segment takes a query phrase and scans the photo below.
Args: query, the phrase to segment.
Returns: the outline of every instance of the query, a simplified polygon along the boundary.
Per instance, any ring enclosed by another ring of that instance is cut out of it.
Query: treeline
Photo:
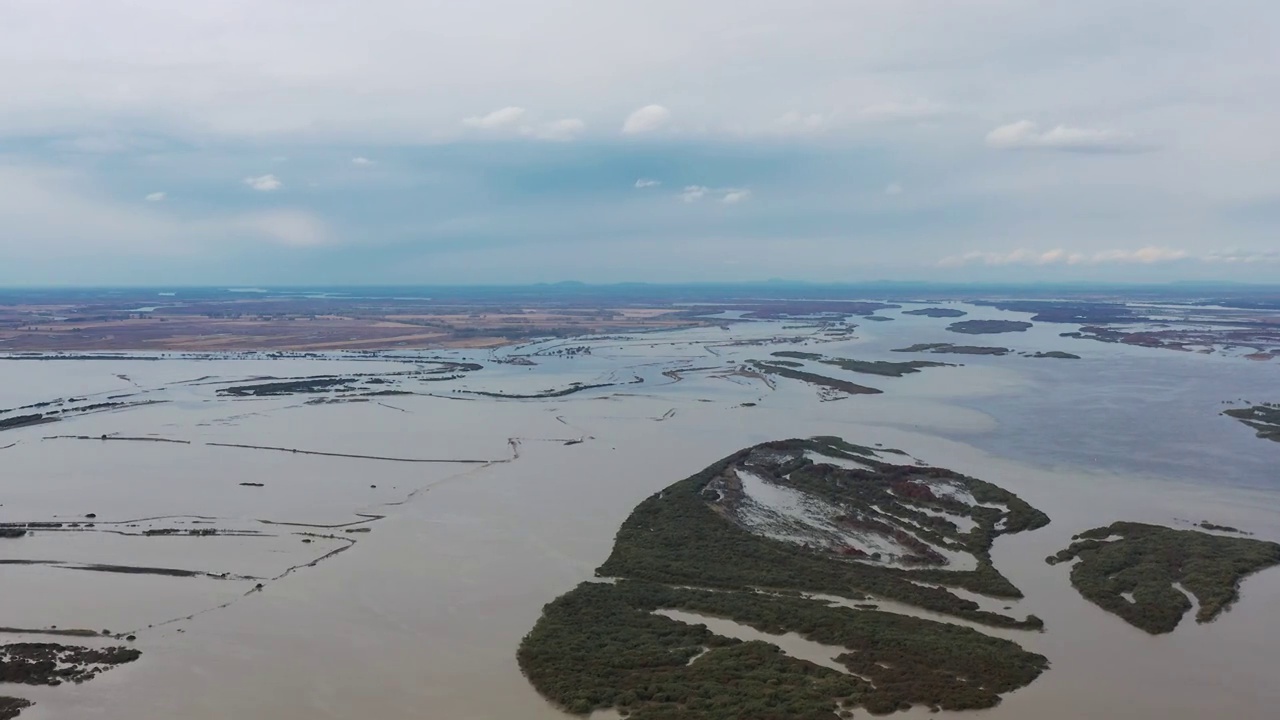
[[[968,628],[883,612],[834,607],[818,601],[752,592],[715,592],[624,580],[615,584],[585,583],[547,606],[541,619],[522,643],[517,658],[527,677],[543,695],[572,712],[584,715],[598,709],[615,708],[637,720],[837,719],[858,706],[878,715],[919,705],[948,710],[983,709],[999,704],[1001,694],[1027,685],[1049,666],[1045,657],[1024,650],[1011,641],[994,638]],[[690,625],[654,613],[664,608],[730,619],[769,634],[796,632],[811,641],[848,650],[834,657],[850,674],[793,658],[766,642],[744,642],[714,634],[703,625]]]

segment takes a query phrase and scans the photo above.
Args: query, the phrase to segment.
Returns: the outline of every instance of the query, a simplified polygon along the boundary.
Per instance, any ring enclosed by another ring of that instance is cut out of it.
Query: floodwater
[[[590,577],[609,552],[617,528],[641,499],[741,448],[770,439],[830,434],[890,448],[1009,488],[1053,517],[1050,527],[996,541],[995,564],[1027,593],[1008,613],[1042,617],[1048,632],[990,631],[1050,657],[1052,668],[1036,682],[974,718],[1270,718],[1279,704],[1280,569],[1246,579],[1240,603],[1214,623],[1198,626],[1189,618],[1170,636],[1151,637],[1079,598],[1065,569],[1043,563],[1080,531],[1122,519],[1185,526],[1207,519],[1280,541],[1280,448],[1219,414],[1223,399],[1272,399],[1279,368],[1264,363],[1059,338],[1060,326],[1038,326],[1028,333],[969,337],[944,331],[950,320],[900,316],[893,322],[863,324],[852,339],[822,343],[820,333],[774,322],[691,331],[531,344],[503,351],[422,353],[486,366],[457,380],[398,385],[421,394],[374,397],[362,403],[306,404],[313,397],[227,398],[216,389],[248,378],[403,372],[419,365],[335,355],[312,359],[1,361],[0,409],[73,396],[99,399],[130,393],[162,403],[78,416],[61,422],[0,432],[0,522],[94,522],[92,531],[44,531],[0,543],[0,558],[174,568],[204,573],[196,578],[92,572],[61,564],[0,566],[0,626],[136,630],[143,658],[78,687],[0,689],[38,702],[21,719],[315,719],[333,718],[563,719],[521,677],[514,652],[546,603]],[[964,364],[897,378],[858,375],[820,364],[807,369],[885,390],[825,403],[809,385],[780,378],[770,384],[732,371],[734,364],[787,348],[869,360],[925,359]],[[1002,345],[1021,351],[1067,350],[1084,360],[891,353],[915,341]],[[455,390],[529,395],[573,384],[627,383],[552,398],[507,401]],[[43,439],[113,434],[181,442]],[[968,307],[972,318],[1027,316]],[[516,354],[529,355],[535,366],[497,363]],[[582,345],[592,351],[567,357],[546,353]],[[188,535],[201,527],[226,531],[214,537]],[[139,536],[147,530],[176,530],[176,535]],[[58,639],[23,633],[11,641]],[[296,454],[293,449],[363,457]]]

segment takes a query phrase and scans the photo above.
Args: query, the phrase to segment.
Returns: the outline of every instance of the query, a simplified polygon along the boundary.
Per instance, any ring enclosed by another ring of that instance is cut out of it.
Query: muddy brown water
[[[144,658],[78,687],[2,689],[38,702],[22,718],[273,718],[565,718],[537,695],[520,674],[514,651],[546,603],[589,577],[608,554],[618,526],[641,499],[742,447],[770,439],[825,434],[907,450],[916,457],[1003,485],[1052,515],[1049,528],[997,541],[994,561],[1027,595],[1009,612],[1043,617],[1048,632],[992,631],[1048,656],[1053,666],[1041,679],[974,718],[1270,718],[1280,703],[1280,688],[1272,680],[1280,652],[1280,570],[1246,579],[1241,602],[1213,624],[1197,625],[1189,618],[1170,636],[1150,637],[1081,599],[1070,587],[1065,570],[1042,562],[1082,530],[1122,519],[1173,524],[1210,519],[1280,540],[1280,496],[1274,488],[1219,482],[1206,472],[1202,482],[1063,461],[1060,453],[1043,466],[978,449],[1002,427],[983,402],[1036,404],[1035,389],[1046,380],[1009,357],[897,379],[860,378],[887,393],[824,403],[804,385],[694,376],[668,386],[661,369],[716,360],[699,345],[720,332],[703,331],[606,344],[588,358],[487,370],[464,381],[468,388],[536,392],[561,383],[641,373],[646,384],[540,401],[459,401],[450,397],[396,396],[398,411],[365,404],[306,406],[297,398],[227,401],[199,388],[182,388],[168,404],[71,420],[57,431],[149,433],[195,441],[193,445],[43,441],[43,427],[4,433],[1,452],[0,521],[94,514],[105,520],[174,514],[214,516],[219,523],[272,532],[264,541],[186,538],[171,547],[129,537],[98,545],[89,533],[0,540],[0,557],[44,555],[88,561],[190,562],[199,569],[272,576],[324,552],[271,522],[337,525],[383,514],[352,549],[251,592],[255,582],[105,575],[59,569],[0,566],[4,597],[1,625],[143,629],[136,642]],[[76,390],[91,391],[96,376],[113,391],[122,372],[145,387],[209,374],[202,363],[30,364],[55,397],[59,372],[77,373]],[[407,457],[478,457],[495,461],[481,466],[436,466],[234,450],[197,444],[213,441]],[[881,342],[868,334],[831,354],[873,356],[908,333],[897,327]],[[1277,449],[1259,440],[1236,449],[1255,464]],[[331,373],[332,364],[291,361],[288,375]],[[765,356],[766,347],[719,349],[741,359]],[[650,348],[654,338],[674,336],[684,342]],[[1205,364],[1204,373],[1231,373],[1226,366]],[[230,361],[218,373],[238,372]]]

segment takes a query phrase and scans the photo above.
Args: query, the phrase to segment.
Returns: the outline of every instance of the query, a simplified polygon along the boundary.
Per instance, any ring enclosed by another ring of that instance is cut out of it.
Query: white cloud
[[[164,191],[159,191],[150,193],[145,196],[145,201],[155,203],[162,202],[166,199],[167,195]]]
[[[704,198],[709,193],[710,189],[704,186],[696,185],[685,186],[679,197],[684,201],[688,203],[696,202]]]
[[[671,116],[671,112],[661,105],[651,104],[634,111],[625,121],[622,128],[623,134],[640,134],[654,131],[667,124]]]
[[[1115,249],[1092,252],[1070,252],[1060,248],[1043,251],[1035,251],[1027,249],[1017,249],[1007,252],[971,252],[942,259],[938,264],[945,267],[960,267],[968,265],[1007,266],[1013,265],[1026,266],[1077,265],[1140,264],[1146,265],[1192,259],[1191,254],[1184,250],[1157,246],[1147,246],[1133,250]]]
[[[716,196],[723,204],[739,204],[750,198],[752,194],[751,190],[744,188],[733,188],[715,189],[700,185],[689,185],[682,190],[679,196],[681,200],[687,203],[692,203],[700,201],[710,196]],[[637,187],[648,187],[640,185],[640,181],[637,181]]]
[[[539,139],[557,141],[568,141],[572,140],[585,131],[586,126],[585,122],[577,118],[566,118],[534,126],[522,126],[521,134]]]
[[[887,195],[893,196],[902,194],[904,190],[903,186],[899,182],[895,181],[890,183],[885,187],[884,192]]]
[[[1133,251],[1119,250],[1109,250],[1093,254],[1092,262],[1099,263],[1135,263],[1148,264],[1186,259],[1189,255],[1186,251],[1182,250],[1153,246],[1147,246]]]
[[[1270,31],[1280,19],[1280,3],[1242,0],[1228,11],[1213,3],[1180,2],[1177,12],[1154,13],[1138,2],[1034,3],[994,0],[931,3],[922,17],[919,2],[797,3],[740,2],[545,3],[499,0],[484,3],[324,2],[325,23],[305,22],[318,5],[301,0],[223,0],[214,12],[175,12],[172,1],[81,2],[70,15],[56,2],[1,3],[0,60],[23,71],[0,73],[0,162],[54,162],[82,170],[90,197],[123,214],[189,221],[198,208],[233,214],[235,202],[291,198],[314,178],[329,192],[362,192],[390,216],[370,216],[361,199],[317,208],[387,239],[419,219],[417,175],[439,184],[430,201],[462,213],[565,237],[588,230],[541,228],[560,217],[617,211],[558,182],[529,209],[477,189],[511,160],[492,147],[457,148],[454,165],[393,162],[391,153],[430,153],[432,145],[490,135],[507,138],[559,118],[580,118],[601,145],[518,149],[531,175],[588,172],[618,158],[604,142],[678,137],[680,144],[629,149],[655,153],[623,171],[621,182],[647,175],[670,182],[657,189],[673,219],[667,233],[691,240],[713,228],[701,214],[732,216],[767,204],[780,215],[766,227],[742,223],[714,229],[757,236],[780,232],[829,236],[829,256],[841,250],[848,226],[867,230],[858,258],[917,266],[965,250],[1066,247],[1066,255],[1153,244],[1217,254],[1220,278],[1273,271],[1251,252],[1224,252],[1222,247],[1275,247],[1273,210],[1243,218],[1232,208],[1280,186],[1280,104]],[[191,204],[193,188],[233,185],[251,171],[290,175],[276,192],[223,199],[215,192]],[[721,193],[708,190],[700,207],[679,202],[683,186],[698,182],[768,189],[740,207],[720,206]],[[594,267],[617,267],[638,222],[598,220],[588,234],[618,242]],[[1163,151],[1112,162],[1062,162],[1065,150],[1137,150],[1123,129]],[[648,134],[619,135],[629,114],[652,101],[678,112]],[[342,168],[361,152],[378,161],[379,185],[340,189]],[[1041,124],[993,133],[992,143],[1024,150],[988,151],[982,139],[997,126],[1025,118]],[[908,200],[920,211],[889,223],[867,216]],[[533,242],[513,253],[512,268],[546,254]],[[144,194],[172,187],[180,200],[146,204]],[[901,197],[881,194],[894,179],[910,184]],[[1170,275],[1201,269],[1178,263],[1155,269]],[[369,273],[392,264],[371,256],[361,262]],[[634,193],[628,209],[656,212]],[[91,152],[119,153],[108,163],[87,155]],[[266,163],[273,154],[291,157],[288,165]]]
[[[638,189],[642,189],[656,187],[662,185],[661,181],[650,179],[640,178],[635,181],[634,187]]]
[[[281,188],[284,184],[273,174],[268,174],[260,176],[245,178],[243,182],[248,186],[257,191],[264,192],[272,192]]]
[[[526,112],[522,107],[508,106],[481,116],[474,116],[463,119],[463,123],[470,127],[488,130],[506,128],[516,125],[524,116]]]
[[[1058,125],[1047,131],[1041,131],[1037,123],[1029,120],[1022,120],[997,127],[987,134],[985,141],[989,147],[1005,150],[1028,149],[1109,153],[1132,152],[1150,149],[1138,143],[1132,135],[1106,129],[1072,127],[1064,125]]]
[[[377,163],[372,160],[362,156],[358,156],[351,159],[352,164],[358,166],[371,166]]]

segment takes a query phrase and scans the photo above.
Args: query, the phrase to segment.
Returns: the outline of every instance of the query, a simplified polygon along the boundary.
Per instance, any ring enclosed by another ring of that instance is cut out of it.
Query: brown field
[[[311,312],[305,303],[282,302],[266,311],[258,301],[217,303],[216,309],[198,313],[184,307],[178,312],[162,309],[149,313],[109,311],[73,305],[23,305],[0,307],[0,352],[134,350],[179,351],[274,350],[303,351],[466,347],[473,348],[494,347],[535,337],[583,335],[692,327],[708,324],[705,320],[691,318],[670,308],[524,308],[494,312],[448,307],[431,312],[419,307],[409,309],[387,308],[388,312],[370,312],[368,308],[351,307],[320,313]]]

